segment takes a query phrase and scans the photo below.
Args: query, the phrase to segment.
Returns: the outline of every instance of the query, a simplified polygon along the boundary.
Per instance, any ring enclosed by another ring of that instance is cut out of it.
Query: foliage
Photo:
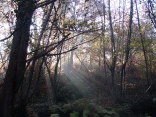
[[[89,116],[92,117],[98,117],[103,115],[104,116],[109,115],[107,116],[115,117],[119,117],[118,113],[117,112],[116,113],[114,109],[110,109],[108,110],[104,108],[103,108],[100,106],[93,103],[88,103],[86,99],[85,98],[77,100],[76,100],[71,103],[66,104],[61,107],[58,107],[63,109],[61,109],[62,111],[65,115],[68,113],[70,113],[67,115],[70,115],[70,117],[82,117],[80,116],[85,117]],[[51,113],[55,113],[57,112],[56,109],[52,109],[56,107],[51,108],[53,107],[48,108],[51,110]]]
[[[59,113],[60,111],[59,106],[57,105],[52,105],[54,106],[49,106],[49,109],[51,113]]]
[[[115,107],[116,112],[121,116],[119,117],[127,116],[125,117],[130,117],[131,115],[131,111],[130,110],[131,106],[132,105],[128,104],[124,103],[126,104],[121,105],[116,108]]]
[[[73,111],[74,112],[70,113],[70,117],[79,117],[78,114],[79,116],[79,112]]]
[[[36,114],[38,113],[35,113],[31,107],[27,107],[27,112],[28,116],[26,117],[40,117]]]

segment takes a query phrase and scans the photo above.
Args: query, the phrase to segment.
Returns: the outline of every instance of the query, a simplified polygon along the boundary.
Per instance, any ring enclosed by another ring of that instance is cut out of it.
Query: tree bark
[[[10,57],[8,68],[5,78],[3,87],[2,88],[0,103],[0,117],[12,117],[13,112],[13,108],[15,99],[15,95],[18,90],[19,86],[20,83],[23,78],[25,69],[26,62],[27,50],[29,38],[29,34],[32,16],[33,14],[33,9],[34,1],[32,0],[27,1],[23,0],[21,0],[18,4],[18,10],[16,15],[17,17],[16,27],[12,43]],[[16,89],[16,93],[15,91]]]
[[[126,66],[129,59],[130,49],[131,40],[132,30],[133,15],[133,0],[131,0],[130,3],[130,11],[129,22],[128,37],[127,36],[126,50],[124,51],[126,51],[125,55],[126,53],[124,60],[124,62],[121,69],[121,84],[119,85],[121,85],[120,89],[121,87],[120,91],[121,95],[120,93],[121,98],[125,98],[125,88],[126,74]]]
[[[146,72],[146,76],[148,88],[150,85],[149,72],[149,68],[148,65],[149,67],[148,62],[148,57],[146,52],[147,52],[145,45],[144,41],[145,43],[145,38],[142,33],[141,28],[140,20],[139,15],[138,6],[137,5],[137,1],[135,0],[136,6],[137,16],[137,20],[140,34],[140,38],[143,52],[144,56],[145,66]]]
[[[116,60],[117,58],[116,53],[116,49],[114,35],[113,25],[111,24],[113,24],[112,21],[111,11],[110,4],[110,0],[108,0],[108,7],[109,21],[110,28],[111,38],[111,49],[112,57],[111,70],[112,84],[112,90],[114,93],[115,87],[115,74]]]

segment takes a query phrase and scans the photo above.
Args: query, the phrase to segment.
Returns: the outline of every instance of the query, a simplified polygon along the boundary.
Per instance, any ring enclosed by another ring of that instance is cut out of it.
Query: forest
[[[156,0],[1,0],[0,3],[0,117],[156,117],[156,39]]]

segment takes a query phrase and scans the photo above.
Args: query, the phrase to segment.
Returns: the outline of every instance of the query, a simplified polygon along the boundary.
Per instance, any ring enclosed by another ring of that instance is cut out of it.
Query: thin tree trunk
[[[106,65],[107,67],[106,62],[107,62],[106,59],[106,48],[105,50],[106,46],[105,48],[106,45],[104,39],[103,40],[102,44],[103,42],[103,50],[102,48],[103,52],[103,57],[104,61],[103,59],[104,65],[104,72],[107,79],[107,72]],[[105,29],[106,22],[106,18],[105,17],[106,11],[105,13],[106,8],[105,5],[104,0],[103,1],[103,5],[104,3],[103,8],[103,12],[104,18],[103,16],[102,30],[102,35],[105,39],[105,35],[106,27]]]
[[[57,103],[57,90],[58,84],[57,80],[58,76],[58,68],[59,62],[61,58],[61,54],[60,54],[62,51],[63,46],[62,44],[60,50],[56,50],[58,51],[57,60],[54,71],[54,76],[52,80],[53,80],[52,83],[54,94],[54,98],[55,100],[54,99],[55,102],[53,103]]]
[[[150,86],[149,73],[148,68],[149,70],[148,65],[148,58],[146,54],[146,48],[145,48],[143,35],[141,31],[141,28],[139,16],[137,4],[137,1],[135,0],[136,5],[137,17],[137,18],[139,29],[141,42],[143,51],[145,63],[146,75],[147,82],[148,88]]]
[[[112,90],[114,93],[115,87],[115,74],[116,60],[116,49],[115,45],[114,34],[112,22],[112,19],[110,7],[110,0],[108,0],[108,8],[109,18],[109,22],[111,34],[111,45],[112,59],[111,70],[112,84]]]
[[[94,0],[95,2],[95,4],[101,17],[102,31],[102,37],[100,41],[101,41],[102,45],[103,46],[99,48],[102,48],[103,60],[103,65],[104,63],[103,68],[105,77],[107,78],[107,69],[106,68],[107,64],[106,61],[107,63],[106,58],[106,48],[105,50],[106,46],[105,48],[106,45],[104,40],[105,38],[105,34],[106,28],[105,30],[106,21],[105,23],[106,18],[105,17],[106,12],[105,9],[106,11],[105,0],[101,1],[103,2],[103,14],[102,13],[99,9],[97,4],[95,0]],[[101,16],[103,15],[103,17]]]
[[[125,94],[125,85],[126,77],[125,79],[126,75],[126,71],[125,68],[126,70],[126,65],[128,61],[129,57],[130,49],[131,38],[132,30],[132,26],[133,12],[133,0],[131,0],[130,3],[130,11],[129,26],[128,35],[126,47],[126,53],[125,57],[124,62],[121,69],[121,96],[123,99],[123,91]],[[124,85],[123,83],[124,81]]]
[[[70,54],[70,66],[69,66],[72,70],[73,66],[73,61],[74,51],[71,51]]]

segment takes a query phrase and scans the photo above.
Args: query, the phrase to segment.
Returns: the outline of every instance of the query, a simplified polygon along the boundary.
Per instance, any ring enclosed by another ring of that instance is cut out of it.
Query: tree
[[[136,5],[137,17],[138,25],[140,34],[140,38],[143,52],[144,53],[145,65],[146,72],[147,84],[149,88],[150,83],[149,78],[149,70],[148,65],[149,67],[148,62],[148,60],[146,51],[145,44],[144,45],[145,40],[141,31],[141,28],[139,15],[138,10],[137,1],[135,0]]]
[[[4,84],[2,88],[0,103],[0,116],[3,117],[8,117],[13,116],[14,112],[14,106],[15,102],[16,94],[19,88],[24,77],[24,75],[26,64],[27,51],[30,34],[30,27],[33,13],[38,7],[49,4],[55,4],[53,3],[57,0],[48,1],[44,1],[36,5],[36,1],[34,0],[24,1],[26,0],[19,0],[21,1],[16,1],[18,8],[16,12],[17,19],[16,24],[16,28],[13,34],[13,39],[11,49],[10,57],[9,62],[8,69],[6,73]],[[21,113],[24,111],[25,113],[25,108],[26,106],[24,101],[19,107],[23,107],[23,109]]]
[[[146,0],[145,2],[144,0],[145,7],[146,5],[148,15],[151,20],[151,21],[155,28],[156,28],[156,15],[155,11],[156,13],[155,8],[156,4],[154,0]]]

